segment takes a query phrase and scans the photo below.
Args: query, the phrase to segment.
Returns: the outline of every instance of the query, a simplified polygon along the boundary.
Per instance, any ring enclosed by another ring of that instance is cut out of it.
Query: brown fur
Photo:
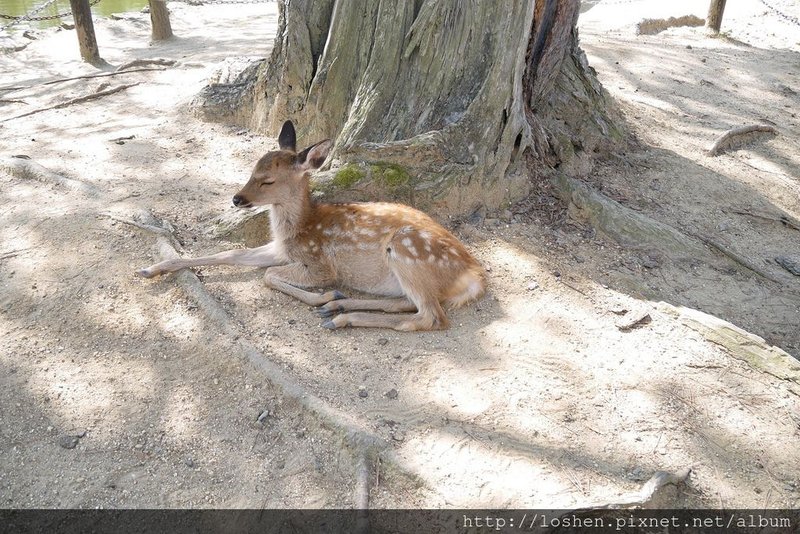
[[[188,266],[221,263],[268,266],[265,276],[266,285],[295,297],[308,304],[320,306],[320,316],[331,318],[322,324],[330,329],[351,326],[382,327],[400,330],[424,330],[447,328],[448,322],[442,303],[455,308],[481,297],[485,290],[485,272],[460,241],[426,214],[408,206],[387,203],[315,204],[309,198],[308,172],[322,164],[330,148],[330,141],[324,141],[298,154],[294,152],[294,129],[287,133],[285,124],[281,135],[282,149],[265,155],[258,161],[249,181],[234,198],[234,203],[240,207],[271,204],[270,217],[274,241],[266,246],[246,251],[230,251],[204,258],[163,262],[141,271],[142,275],[148,277]],[[337,290],[319,294],[300,289],[338,285],[388,298],[369,300],[345,299]],[[395,312],[391,314],[369,313],[356,310]]]

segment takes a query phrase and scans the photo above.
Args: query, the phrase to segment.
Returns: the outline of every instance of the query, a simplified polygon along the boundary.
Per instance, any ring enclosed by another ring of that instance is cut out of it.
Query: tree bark
[[[720,32],[723,15],[726,3],[726,0],[711,0],[707,18],[707,27],[716,33]]]
[[[593,150],[604,143],[621,138],[608,100],[577,44],[578,0],[507,0],[500,9],[496,3],[458,0],[405,0],[365,2],[355,0],[284,0],[279,2],[279,25],[272,56],[258,74],[252,101],[242,104],[253,109],[247,126],[276,135],[284,119],[293,119],[301,144],[307,145],[325,138],[336,140],[327,171],[320,177],[318,188],[328,198],[358,200],[388,199],[409,202],[442,216],[467,213],[482,206],[493,210],[526,196],[534,186],[529,171],[532,161],[537,176],[553,166],[571,175],[587,171]]]
[[[72,12],[79,44],[80,53],[83,60],[93,65],[99,65],[102,61],[99,52],[95,34],[89,0],[70,0],[70,4]]]
[[[148,0],[150,12],[151,28],[151,39],[154,41],[165,40],[171,38],[173,34],[169,17],[169,12],[167,8],[165,0]]]

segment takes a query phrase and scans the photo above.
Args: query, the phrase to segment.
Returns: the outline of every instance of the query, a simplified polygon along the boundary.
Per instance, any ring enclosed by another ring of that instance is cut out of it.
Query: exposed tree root
[[[601,194],[586,184],[559,173],[553,178],[554,192],[566,203],[570,217],[587,222],[601,232],[623,245],[637,248],[645,246],[662,250],[681,257],[695,257],[704,250],[700,244],[671,226],[654,220],[623,205]]]
[[[662,250],[676,257],[697,257],[705,253],[702,243],[726,256],[731,261],[772,282],[780,284],[785,283],[780,278],[769,273],[753,262],[713,239],[699,234],[686,234],[668,225],[650,218],[629,208],[603,195],[581,181],[559,174],[553,179],[554,191],[567,205],[569,215],[575,219],[587,222],[599,231],[623,245],[634,248],[647,247]],[[784,223],[791,226],[791,220]]]
[[[776,222],[793,229],[800,231],[800,221],[797,220],[785,214],[777,215],[769,215],[771,214],[757,212],[750,210],[731,209],[723,211],[731,213],[747,216],[764,220]]]
[[[42,83],[41,85],[49,85],[81,79],[88,79],[120,75],[139,72],[154,71],[161,71],[167,69],[163,68],[154,67],[152,68],[144,68],[121,71],[118,70],[110,73],[103,73],[80,76],[57,79]]]
[[[209,294],[195,274],[189,270],[183,270],[175,274],[175,278],[186,293],[231,341],[239,353],[263,373],[273,386],[280,390],[284,399],[311,413],[327,428],[334,430],[343,436],[354,458],[355,468],[354,507],[365,510],[369,507],[369,482],[372,460],[378,457],[395,465],[408,475],[417,478],[413,470],[400,464],[385,440],[366,430],[349,416],[337,410],[309,392],[252,344],[242,334],[234,322],[213,296]],[[179,257],[170,232],[156,218],[145,212],[139,215],[141,222],[117,217],[113,218],[157,234],[158,255],[163,259],[171,259]]]
[[[780,379],[788,382],[789,388],[795,395],[800,395],[800,362],[781,349],[770,345],[762,338],[721,319],[694,309],[674,306],[661,301],[658,305],[658,310],[677,318],[685,325],[699,333],[707,340],[723,347],[735,358],[746,362],[756,369]]]
[[[31,160],[26,157],[20,157],[16,156],[9,158],[0,158],[0,171],[3,171],[12,176],[24,179],[33,179],[41,182],[65,187],[72,190],[78,191],[88,196],[95,196],[99,193],[96,187],[83,181],[68,178],[54,172]]]
[[[778,284],[782,284],[781,279],[768,273],[753,262],[732,250],[728,247],[711,238],[702,235],[692,234],[698,239],[740,265],[751,271],[764,279],[774,282]]]
[[[113,88],[79,97],[54,105],[32,110],[25,113],[3,119],[0,119],[0,122],[4,122],[29,116],[35,114],[50,110],[64,108],[76,104],[85,102],[96,99],[119,92],[139,84],[139,82],[122,85]]]
[[[768,125],[749,125],[743,127],[735,128],[728,131],[717,139],[707,153],[710,156],[716,156],[731,148],[737,143],[741,141],[740,137],[753,133],[766,133],[777,134],[778,132],[775,127]]]
[[[565,515],[588,513],[595,511],[619,509],[625,509],[646,507],[652,504],[656,498],[659,491],[667,485],[677,485],[685,482],[688,478],[691,472],[691,468],[687,468],[674,473],[663,471],[658,471],[643,485],[639,491],[622,496],[619,500],[609,503],[603,503],[587,507],[568,511]],[[663,503],[658,503],[663,507]]]
[[[127,70],[135,67],[139,67],[147,65],[172,66],[175,65],[176,61],[162,58],[157,58],[155,59],[138,59],[124,64],[118,67],[115,72],[119,73],[121,71]]]

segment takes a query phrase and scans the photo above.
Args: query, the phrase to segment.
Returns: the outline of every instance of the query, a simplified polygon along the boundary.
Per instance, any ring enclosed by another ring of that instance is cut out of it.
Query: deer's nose
[[[232,201],[234,205],[235,206],[239,207],[240,206],[246,205],[247,203],[243,197],[237,194],[233,197]]]

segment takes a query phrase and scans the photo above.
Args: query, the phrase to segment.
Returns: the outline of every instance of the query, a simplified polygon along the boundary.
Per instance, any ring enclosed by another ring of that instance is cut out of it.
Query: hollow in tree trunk
[[[458,0],[398,0],[391,2],[364,2],[353,0],[284,0],[279,2],[279,28],[270,60],[259,70],[250,102],[243,102],[250,118],[246,125],[276,135],[284,119],[294,120],[300,141],[307,145],[328,137],[335,141],[329,171],[322,176],[318,187],[327,198],[357,200],[391,199],[413,203],[440,216],[467,213],[482,206],[493,210],[526,196],[532,186],[531,175],[555,168],[570,174],[586,172],[593,152],[602,144],[622,138],[610,116],[608,100],[578,45],[576,25],[580,0],[507,0],[500,9],[496,3]]]

